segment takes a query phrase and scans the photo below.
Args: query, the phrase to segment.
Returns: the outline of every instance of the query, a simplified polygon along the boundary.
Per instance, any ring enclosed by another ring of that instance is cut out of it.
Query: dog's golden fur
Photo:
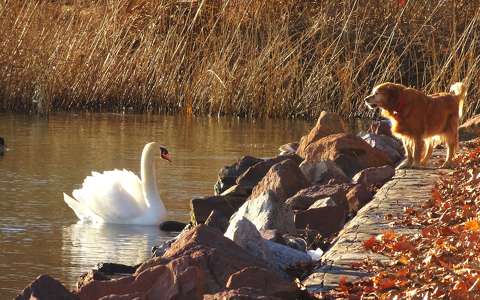
[[[382,111],[382,115],[391,120],[392,124],[392,133],[403,141],[407,157],[399,166],[399,168],[418,167],[426,164],[432,153],[434,146],[440,142],[444,142],[447,146],[447,156],[443,167],[452,167],[452,159],[458,146],[458,132],[459,120],[462,114],[463,102],[466,96],[466,86],[462,83],[456,83],[451,86],[450,93],[440,93],[428,95],[418,90],[398,84],[388,82],[376,86],[371,93],[365,100],[366,104],[371,108],[378,106]]]

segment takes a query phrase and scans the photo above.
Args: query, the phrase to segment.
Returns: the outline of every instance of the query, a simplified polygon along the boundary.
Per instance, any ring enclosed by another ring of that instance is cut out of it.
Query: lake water
[[[38,275],[48,273],[72,288],[78,277],[100,262],[117,262],[131,265],[142,262],[150,256],[151,247],[171,237],[156,228],[146,226],[94,225],[80,224],[71,210],[64,204],[62,192],[71,193],[92,170],[102,171],[117,168],[126,168],[138,173],[140,155],[145,142],[156,141],[167,146],[173,159],[172,165],[162,161],[157,163],[157,178],[161,196],[168,210],[170,220],[189,221],[189,200],[193,197],[213,194],[213,187],[219,168],[247,154],[262,157],[277,155],[278,146],[298,139],[310,129],[312,122],[284,120],[243,120],[231,118],[206,118],[148,115],[92,114],[56,114],[45,118],[17,115],[0,115],[0,135],[5,138],[9,150],[0,161],[0,299],[12,298]]]

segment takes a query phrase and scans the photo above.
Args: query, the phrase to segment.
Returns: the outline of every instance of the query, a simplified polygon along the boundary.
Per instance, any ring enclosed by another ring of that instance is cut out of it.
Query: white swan
[[[161,158],[171,161],[167,149],[154,142],[145,145],[141,158],[141,180],[137,175],[130,171],[126,170],[118,170],[106,171],[102,173],[92,172],[92,175],[86,177],[81,188],[73,191],[73,198],[64,193],[64,200],[80,220],[85,221],[104,223],[148,225],[158,225],[165,221],[167,214],[166,209],[159,195],[156,182],[154,157],[156,152],[160,148]]]

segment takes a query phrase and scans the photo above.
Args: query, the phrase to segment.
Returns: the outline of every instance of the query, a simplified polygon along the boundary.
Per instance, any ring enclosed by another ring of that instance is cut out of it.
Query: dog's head
[[[401,105],[401,93],[404,88],[402,85],[386,82],[388,83],[383,83],[374,87],[371,94],[364,99],[367,106],[371,109],[378,107],[391,112],[398,111],[398,109]]]

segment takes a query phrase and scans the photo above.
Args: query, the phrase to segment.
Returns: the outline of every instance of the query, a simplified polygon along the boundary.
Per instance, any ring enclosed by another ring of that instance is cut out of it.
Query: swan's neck
[[[161,200],[158,191],[155,172],[155,166],[154,155],[155,149],[152,149],[152,147],[147,147],[142,151],[141,164],[141,174],[142,186],[145,202],[148,207],[153,207],[164,208],[163,202]]]

